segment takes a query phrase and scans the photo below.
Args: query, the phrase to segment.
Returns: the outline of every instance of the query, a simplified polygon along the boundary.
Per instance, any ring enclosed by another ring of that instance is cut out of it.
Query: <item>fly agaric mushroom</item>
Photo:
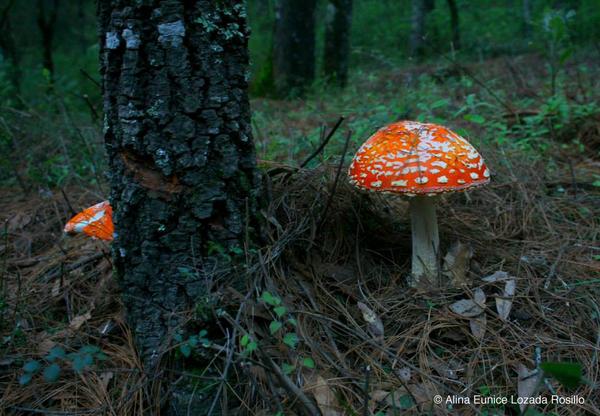
[[[112,207],[108,201],[103,201],[84,210],[76,215],[68,221],[64,228],[64,232],[70,234],[79,233],[83,233],[94,238],[109,241],[113,240],[114,228],[112,218]]]
[[[412,228],[412,286],[434,284],[438,276],[438,260],[439,238],[435,206],[438,194],[450,192],[462,191],[487,184],[490,180],[490,173],[481,156],[474,147],[459,135],[440,125],[408,121],[401,121],[382,128],[369,138],[359,149],[353,159],[348,172],[351,184],[360,189],[378,192],[399,194],[410,197],[410,208]]]

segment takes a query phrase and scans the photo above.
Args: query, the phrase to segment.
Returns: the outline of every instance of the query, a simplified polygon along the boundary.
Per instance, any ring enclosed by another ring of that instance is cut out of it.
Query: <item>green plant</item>
[[[211,342],[205,337],[209,334],[207,331],[203,329],[196,334],[191,335],[186,339],[184,339],[183,335],[180,333],[175,334],[173,338],[178,344],[178,350],[184,357],[189,358],[197,347],[201,346],[205,348],[210,346]]]
[[[545,374],[554,378],[566,388],[570,389],[574,389],[584,382],[582,366],[580,363],[574,362],[544,362],[540,364],[540,368],[544,371]]]
[[[41,371],[44,380],[48,382],[54,382],[58,380],[62,372],[63,367],[61,365],[69,364],[75,372],[80,373],[92,366],[98,361],[106,360],[107,356],[103,353],[99,347],[90,345],[82,346],[77,352],[67,353],[61,346],[54,346],[42,360],[29,360],[23,366],[23,373],[19,379],[19,384],[24,385],[29,384],[34,376]]]
[[[566,10],[547,9],[544,13],[542,21],[543,34],[546,41],[544,50],[547,57],[551,80],[551,95],[556,95],[556,83],[559,72],[573,53],[574,49],[569,37],[569,22],[574,18],[576,14],[574,10]]]

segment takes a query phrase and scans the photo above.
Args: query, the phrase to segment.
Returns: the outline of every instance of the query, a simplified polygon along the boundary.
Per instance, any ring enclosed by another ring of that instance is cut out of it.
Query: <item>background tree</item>
[[[215,270],[243,247],[252,236],[257,200],[258,179],[247,97],[248,35],[243,2],[234,0],[212,1],[158,0],[142,2],[131,0],[105,0],[99,2],[99,19],[101,31],[101,70],[104,96],[105,138],[111,174],[111,201],[115,210],[116,237],[113,245],[114,269],[122,285],[124,303],[147,371],[154,371],[184,319],[184,313],[207,296]],[[172,414],[206,414],[205,401],[198,395],[189,409],[187,403],[194,393],[184,385],[176,388],[169,402]]]
[[[531,36],[532,29],[531,10],[531,0],[522,0],[522,7],[523,29],[523,33],[528,40]]]
[[[59,0],[38,0],[38,8],[37,23],[41,34],[43,61],[42,59],[43,68],[47,71],[49,83],[53,85],[54,79],[54,70],[53,47],[59,4]]]
[[[282,96],[290,94],[301,94],[307,86],[313,82],[315,74],[315,16],[316,0],[277,0],[274,27],[273,52],[273,71],[274,85],[278,95]]]
[[[16,0],[9,0],[8,2],[0,6],[0,53],[3,59],[6,60],[6,67],[13,89],[16,94],[20,93],[21,76],[20,63],[20,54],[15,42],[11,21],[11,9],[15,6]]]
[[[350,35],[352,20],[352,12],[353,0],[329,0],[326,10],[325,27],[325,35],[323,57],[323,72],[326,78],[340,86],[345,86],[347,81],[350,50]]]
[[[459,11],[455,0],[447,0],[447,2],[450,14],[451,35],[453,49],[460,49],[460,30]]]
[[[425,30],[426,17],[435,7],[435,0],[412,0],[411,23],[411,29],[409,41],[409,52],[411,57],[416,57],[423,56],[425,39],[426,35]]]

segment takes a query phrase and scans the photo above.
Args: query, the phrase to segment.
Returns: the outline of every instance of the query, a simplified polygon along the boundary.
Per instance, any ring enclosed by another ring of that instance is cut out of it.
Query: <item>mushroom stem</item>
[[[410,207],[412,230],[412,275],[411,284],[413,287],[425,285],[432,285],[437,284],[438,268],[439,239],[436,212],[436,207],[437,197],[431,196],[415,196],[410,199]]]

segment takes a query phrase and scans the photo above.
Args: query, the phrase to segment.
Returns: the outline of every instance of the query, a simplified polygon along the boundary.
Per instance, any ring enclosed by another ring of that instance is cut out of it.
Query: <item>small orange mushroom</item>
[[[83,233],[91,237],[107,241],[113,240],[114,228],[112,220],[112,207],[108,201],[103,201],[84,210],[76,215],[68,221],[64,228],[64,232],[70,234]]]

